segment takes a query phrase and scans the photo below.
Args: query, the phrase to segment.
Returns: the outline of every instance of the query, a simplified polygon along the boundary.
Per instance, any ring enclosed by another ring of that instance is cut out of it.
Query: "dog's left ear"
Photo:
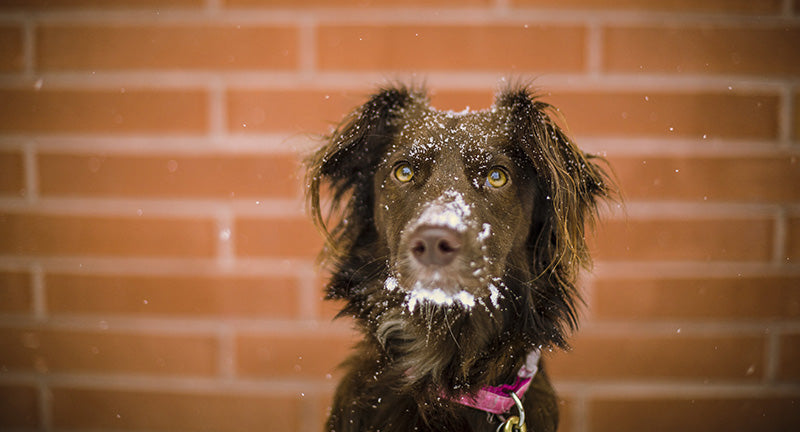
[[[529,244],[533,257],[532,269],[536,277],[550,278],[550,286],[559,287],[559,291],[552,293],[551,302],[562,303],[568,312],[555,321],[567,322],[570,327],[575,327],[575,316],[573,300],[579,297],[574,285],[579,270],[590,263],[585,236],[585,226],[593,223],[597,213],[597,203],[613,194],[613,183],[602,167],[606,163],[604,159],[583,153],[552,118],[558,115],[557,110],[548,104],[535,99],[526,87],[503,91],[499,96],[495,105],[508,113],[507,126],[512,146],[524,154],[531,165],[540,193],[537,202]]]

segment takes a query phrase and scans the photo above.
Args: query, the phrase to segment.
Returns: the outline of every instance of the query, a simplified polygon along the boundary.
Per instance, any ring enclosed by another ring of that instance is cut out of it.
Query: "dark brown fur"
[[[441,396],[472,394],[483,386],[510,383],[532,349],[566,346],[565,335],[576,326],[575,302],[580,299],[574,285],[578,270],[589,263],[583,228],[595,218],[597,198],[608,198],[611,184],[595,158],[580,151],[550,117],[555,110],[531,96],[527,88],[510,88],[500,93],[492,110],[466,113],[445,113],[431,108],[423,91],[399,85],[381,90],[355,112],[329,137],[328,143],[309,159],[308,197],[314,220],[328,236],[324,254],[331,272],[326,297],[348,302],[340,314],[354,317],[365,337],[344,365],[346,374],[337,390],[326,429],[333,431],[495,431],[498,422],[483,412],[457,404]],[[445,281],[432,282],[430,273],[411,258],[410,234],[428,207],[459,204],[468,210],[458,231],[461,248],[457,259],[436,275]],[[557,399],[544,371],[540,370],[524,399],[529,431],[554,431],[558,423]],[[411,299],[412,286],[434,287],[439,282],[476,300],[446,304]],[[498,189],[483,183],[488,171],[499,166],[508,174],[509,182]],[[412,165],[415,178],[403,184],[392,175],[399,162]],[[321,201],[322,188],[330,195],[330,207],[324,216]],[[494,296],[489,287],[499,288],[500,296]]]

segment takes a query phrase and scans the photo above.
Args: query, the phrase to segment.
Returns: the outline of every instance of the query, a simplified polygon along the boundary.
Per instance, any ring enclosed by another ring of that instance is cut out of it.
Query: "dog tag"
[[[505,422],[503,428],[503,432],[527,432],[526,424],[520,424],[520,419],[516,416],[510,416]]]

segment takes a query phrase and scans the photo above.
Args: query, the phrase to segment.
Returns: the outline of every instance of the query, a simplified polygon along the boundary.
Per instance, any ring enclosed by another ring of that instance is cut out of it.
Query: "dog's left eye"
[[[505,185],[508,181],[508,177],[506,173],[503,169],[495,167],[490,170],[489,171],[486,178],[486,185],[495,188],[499,188]]]
[[[407,183],[407,182],[411,181],[414,176],[414,172],[411,166],[407,162],[402,162],[395,167],[394,171],[394,175],[397,180],[403,183]]]

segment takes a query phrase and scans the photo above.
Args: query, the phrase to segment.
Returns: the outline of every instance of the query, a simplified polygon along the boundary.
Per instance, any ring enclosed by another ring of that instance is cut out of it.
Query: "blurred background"
[[[585,150],[605,155],[616,169],[626,208],[609,207],[592,241],[597,266],[581,281],[587,304],[572,352],[548,353],[551,374],[562,399],[562,431],[800,431],[800,0],[763,0],[1,0],[0,5],[0,430],[206,431],[320,430],[337,376],[335,368],[355,338],[348,321],[331,322],[337,306],[323,303],[314,258],[322,243],[304,213],[302,172],[298,162],[349,110],[364,101],[375,86],[396,79],[428,83],[434,107],[456,110],[488,108],[503,79],[533,79],[543,99],[560,107],[572,135]]]

